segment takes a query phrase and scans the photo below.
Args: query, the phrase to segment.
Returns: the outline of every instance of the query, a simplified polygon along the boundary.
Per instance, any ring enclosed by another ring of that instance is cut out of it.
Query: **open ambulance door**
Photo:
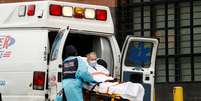
[[[49,93],[48,91],[50,99],[50,100],[54,99],[54,96],[55,98],[57,92],[62,88],[62,82],[61,84],[62,79],[61,75],[62,69],[62,62],[63,64],[62,56],[64,45],[67,37],[70,30],[70,28],[68,27],[66,28],[64,28],[60,29],[53,43],[53,45],[51,51],[50,58],[49,73],[48,77]]]
[[[149,38],[145,38],[128,36],[125,41],[122,51],[121,71],[121,80],[125,82],[126,82],[130,81],[134,83],[138,83],[142,84],[145,90],[145,93],[143,101],[153,101],[154,91],[154,83],[155,67],[156,55],[157,53],[158,41],[157,39]]]

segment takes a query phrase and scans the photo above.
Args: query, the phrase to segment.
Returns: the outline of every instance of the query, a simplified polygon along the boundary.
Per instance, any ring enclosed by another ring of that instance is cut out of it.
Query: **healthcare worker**
[[[82,60],[80,56],[77,56],[77,51],[75,47],[71,45],[70,45],[66,47],[65,50],[67,57],[64,61],[62,73],[63,75],[62,85],[63,85],[65,95],[67,99],[67,101],[83,101],[83,96],[82,92],[83,82],[93,83],[97,83],[96,82],[93,78],[88,71],[88,67],[87,63]],[[62,98],[62,96],[56,96],[55,101],[63,101]]]

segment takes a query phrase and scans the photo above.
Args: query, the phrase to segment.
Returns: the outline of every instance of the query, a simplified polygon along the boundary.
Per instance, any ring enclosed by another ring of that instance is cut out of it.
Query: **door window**
[[[62,30],[62,31],[58,33],[53,44],[51,55],[51,60],[53,60],[57,59],[59,48],[61,41],[63,35],[65,30]]]
[[[149,42],[133,41],[129,43],[128,50],[126,54],[125,62],[125,66],[132,67],[148,68],[149,68],[151,63],[151,59],[152,53],[153,43]]]

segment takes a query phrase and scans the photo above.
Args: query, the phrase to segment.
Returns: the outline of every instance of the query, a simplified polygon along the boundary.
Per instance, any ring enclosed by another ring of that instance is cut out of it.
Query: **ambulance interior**
[[[107,65],[107,69],[109,70],[112,75],[113,73],[113,55],[110,42],[107,37],[102,36],[92,35],[85,33],[86,34],[76,33],[69,33],[65,43],[64,50],[66,46],[71,45],[75,46],[78,51],[78,55],[81,56],[86,57],[86,54],[93,51],[96,52],[97,56],[97,58],[100,58],[106,61]],[[54,31],[50,32],[49,31],[49,35],[50,47],[51,47],[58,32]],[[62,58],[63,60],[67,57],[65,57],[65,53],[63,50],[63,54]]]

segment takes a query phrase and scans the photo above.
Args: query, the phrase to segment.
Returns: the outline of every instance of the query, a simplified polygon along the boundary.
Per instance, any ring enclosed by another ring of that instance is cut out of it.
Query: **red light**
[[[63,15],[62,14],[62,7],[59,5],[50,5],[49,11],[50,13],[50,15],[59,16]]]
[[[35,13],[35,5],[30,5],[28,6],[27,15],[29,16],[33,16]]]
[[[108,11],[104,10],[97,9],[96,12],[96,20],[106,21],[107,19],[107,12]]]
[[[45,72],[41,72],[37,71],[38,72],[34,72],[33,81],[33,89],[39,90],[43,90],[44,89],[45,79]]]

